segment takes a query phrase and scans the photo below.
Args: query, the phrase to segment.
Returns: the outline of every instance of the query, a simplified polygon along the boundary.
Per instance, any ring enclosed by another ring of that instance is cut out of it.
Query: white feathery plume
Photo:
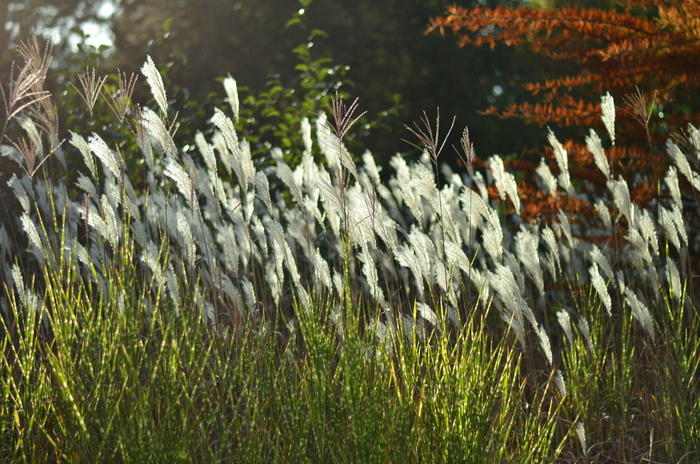
[[[358,179],[359,177],[356,165],[351,156],[345,145],[341,140],[334,136],[337,141],[340,160],[343,166],[352,174],[355,179]]]
[[[195,268],[195,259],[196,247],[194,238],[193,238],[189,223],[186,216],[182,211],[178,211],[176,217],[179,242],[180,246],[185,250],[185,259],[189,269],[194,270]]]
[[[700,176],[694,171],[692,169],[686,157],[675,143],[669,139],[666,144],[667,151],[678,169],[687,179],[696,190],[700,190]]]
[[[401,182],[398,184],[399,190],[401,194],[400,196],[403,201],[409,209],[412,215],[415,217],[418,222],[422,222],[423,214],[423,206],[421,203],[420,198],[415,195],[413,190],[410,185],[410,179],[406,182]]]
[[[252,309],[256,306],[257,302],[257,297],[256,297],[254,288],[251,282],[244,276],[241,280],[241,285],[246,306],[248,309]]]
[[[221,152],[223,157],[227,157],[228,151],[235,154],[239,149],[239,142],[233,121],[222,111],[215,107],[214,114],[210,121],[218,128],[228,150]],[[222,147],[217,147],[221,150]]]
[[[319,173],[319,178],[318,185],[320,189],[320,197],[324,205],[327,214],[326,216],[333,232],[336,236],[339,235],[340,229],[340,219],[343,215],[343,210],[342,201],[338,195],[337,191],[332,184],[328,172],[324,170]]]
[[[417,194],[427,199],[430,204],[433,204],[437,199],[438,193],[433,173],[430,169],[420,163],[412,170],[409,185]]]
[[[591,153],[593,155],[594,161],[599,170],[604,174],[607,180],[610,180],[610,173],[609,164],[604,152],[600,138],[598,136],[593,129],[590,129],[589,135],[585,138],[588,149]]]
[[[542,258],[543,265],[549,273],[554,282],[555,282],[560,271],[558,264],[555,257],[552,253],[546,253]]]
[[[694,149],[697,161],[700,161],[700,131],[690,123],[688,125],[688,138],[692,145]]]
[[[195,144],[198,150],[202,156],[206,166],[209,171],[215,175],[217,171],[217,165],[216,158],[213,147],[209,145],[201,131],[197,131],[194,138]]]
[[[398,247],[395,253],[395,258],[400,265],[410,269],[416,282],[416,288],[421,298],[423,297],[424,277],[421,269],[424,267],[421,264],[415,254],[413,248],[402,245]],[[426,262],[425,266],[427,266]]]
[[[454,219],[453,212],[459,217],[461,212],[458,206],[459,202],[457,194],[458,190],[452,188],[449,184],[445,184],[435,202],[432,206],[435,211],[438,212],[439,216],[445,230],[446,236],[455,241],[461,239],[460,232]]]
[[[88,144],[91,150],[103,164],[121,183],[122,179],[122,170],[120,166],[120,161],[114,153],[109,148],[102,138],[95,134],[92,134],[88,140]]]
[[[164,172],[165,175],[173,180],[181,195],[185,198],[192,209],[198,209],[198,201],[192,183],[190,176],[187,173],[171,156],[166,159],[166,164]]]
[[[562,373],[561,370],[557,369],[554,378],[555,384],[559,392],[562,397],[566,396],[567,393],[566,384]]]
[[[142,111],[142,119],[146,129],[151,139],[156,141],[164,153],[174,156],[176,155],[178,150],[172,137],[165,124],[159,115],[148,107],[144,107]]]
[[[437,254],[433,241],[427,235],[420,231],[417,227],[413,227],[408,237],[408,240],[412,247],[421,269],[422,275],[428,278],[432,281],[431,277],[431,267]]]
[[[70,144],[79,150],[87,167],[89,169],[93,179],[97,179],[97,172],[95,164],[91,154],[90,153],[90,149],[87,141],[80,135],[71,131],[69,131],[71,134]]]
[[[97,192],[96,186],[94,185],[90,179],[81,173],[78,173],[78,179],[75,185],[80,189],[86,193],[87,193],[89,197],[93,198],[97,198],[99,196]]]
[[[558,218],[559,222],[558,224],[563,232],[569,243],[571,248],[575,248],[575,241],[566,214],[563,210],[559,209],[558,214]]]
[[[611,266],[607,258],[597,246],[593,243],[592,248],[590,255],[592,260],[599,268],[599,270],[602,270],[607,278],[613,282],[614,282],[614,274]]]
[[[232,167],[236,168],[238,166],[240,171],[236,171],[237,176],[239,176],[241,185],[244,192],[248,192],[248,187],[249,181],[255,176],[255,167],[252,158],[252,154],[249,141],[244,139],[239,144],[239,150],[233,154],[237,163],[232,163]]]
[[[205,320],[208,326],[213,326],[216,321],[216,312],[214,307],[212,303],[207,301],[203,303],[203,308],[201,304],[201,300],[198,299],[199,305],[205,317]]]
[[[489,208],[483,198],[473,190],[465,187],[461,192],[460,197],[462,211],[469,216],[470,222],[477,227],[481,225],[483,217],[485,219],[490,217]]]
[[[239,115],[239,98],[238,94],[237,83],[235,79],[229,75],[223,80],[224,89],[227,96],[227,99],[231,107],[235,121],[238,121]]]
[[[234,303],[242,303],[241,297],[240,293],[231,280],[228,275],[221,272],[218,272],[215,278],[214,283],[217,289],[222,290],[227,297]]]
[[[675,263],[672,259],[667,259],[666,264],[666,277],[669,284],[670,289],[675,299],[680,302],[683,295],[683,287],[681,281],[680,274]]]
[[[233,273],[234,277],[238,277],[239,249],[236,239],[234,227],[232,224],[227,224],[220,227],[217,234],[216,239],[220,246],[222,251],[223,263],[228,271]]]
[[[575,426],[575,432],[576,434],[585,456],[588,452],[586,438],[586,433],[584,424],[582,422],[578,422]]]
[[[330,272],[328,264],[321,254],[320,250],[316,247],[314,257],[314,273],[316,280],[324,285],[327,289],[332,290],[332,284]]]
[[[579,317],[577,324],[580,332],[586,344],[589,353],[592,353],[593,351],[592,339],[591,338],[589,326],[587,322],[583,317]]]
[[[362,157],[363,163],[364,168],[367,173],[372,181],[376,184],[380,184],[381,180],[380,175],[381,169],[376,165],[374,157],[369,151],[365,151]]]
[[[212,145],[220,155],[220,159],[227,173],[231,173],[232,169],[229,158],[229,152],[226,140],[222,132],[219,130],[214,133],[212,137]]]
[[[24,130],[29,138],[37,154],[40,155],[44,153],[44,149],[41,135],[39,133],[36,126],[33,121],[30,117],[20,117],[18,121],[20,125]]]
[[[447,258],[450,265],[456,264],[464,273],[469,273],[471,266],[467,257],[463,250],[457,244],[452,241],[448,240],[445,244],[445,253]]]
[[[627,287],[625,280],[625,273],[620,269],[616,271],[616,275],[617,283],[620,293],[622,294],[626,291]]]
[[[591,282],[598,294],[606,309],[608,316],[612,316],[611,309],[612,303],[611,298],[608,292],[607,286],[599,272],[597,263],[593,263],[589,270],[591,278]]]
[[[681,193],[678,178],[677,171],[674,166],[669,166],[667,173],[664,179],[673,200],[676,205],[678,205],[682,212],[682,206]]]
[[[433,279],[438,285],[443,292],[448,295],[448,301],[454,301],[448,293],[448,283],[447,270],[442,262],[438,261],[435,261],[432,266],[433,270]]]
[[[372,211],[363,191],[356,184],[346,192],[346,197],[348,213],[350,224],[350,237],[353,244],[362,245],[369,243],[376,249],[376,235],[375,237],[372,221],[375,216]]]
[[[601,102],[602,120],[610,136],[613,146],[615,143],[615,104],[613,98],[608,91],[604,96],[601,97]]]
[[[504,202],[506,198],[506,189],[505,182],[504,178],[506,174],[501,157],[497,155],[494,155],[488,159],[489,169],[498,190],[498,195]]]
[[[495,184],[499,192],[501,200],[505,201],[507,194],[510,198],[517,212],[520,208],[520,202],[517,190],[517,185],[514,177],[511,173],[505,172],[504,164],[502,159],[499,155],[494,155],[488,159],[489,168],[494,178]]]
[[[144,223],[138,218],[134,214],[130,223],[130,228],[132,232],[135,241],[138,245],[143,246],[147,243],[147,238],[146,229]]]
[[[320,224],[324,224],[324,217],[319,208],[317,202],[310,198],[307,195],[304,199],[304,204],[303,209],[306,213],[306,214],[311,216]]]
[[[517,256],[534,282],[540,294],[544,296],[544,278],[539,258],[538,249],[538,238],[537,236],[521,226],[521,228],[516,235],[515,240],[515,245]]]
[[[256,194],[261,200],[265,205],[269,213],[272,213],[272,209],[273,211],[271,200],[269,186],[269,182],[267,176],[262,172],[257,172],[253,179],[256,189]]]
[[[253,241],[249,231],[252,230],[256,241],[259,247],[260,253],[254,253],[258,261],[262,263],[261,254],[264,259],[268,258],[269,252],[267,244],[266,231],[265,226],[257,216],[253,217],[252,223],[252,227],[248,227],[242,220],[242,217],[238,216],[239,220],[236,221],[236,228],[235,230],[237,239],[240,246],[241,253],[240,255],[242,260],[247,260],[247,257],[253,255]],[[242,261],[244,269],[247,263]]]
[[[27,213],[28,212],[23,212],[21,217],[21,221],[23,228],[25,232],[28,236],[31,244],[35,247],[35,249],[43,254],[43,248],[42,244],[38,230],[36,226]]]
[[[503,264],[510,268],[514,276],[515,276],[519,291],[522,295],[525,291],[525,278],[518,261],[514,254],[509,251],[506,248],[503,252]]]
[[[265,273],[265,281],[272,296],[276,306],[279,306],[280,302],[281,292],[281,285],[278,279],[278,275],[276,272],[276,266],[264,265]]]
[[[437,314],[426,304],[421,302],[415,302],[416,308],[420,316],[431,324],[437,327],[439,320]]]
[[[547,225],[542,232],[542,238],[549,248],[553,257],[558,270],[561,272],[561,265],[560,260],[559,247],[556,238],[552,229]],[[555,273],[552,273],[553,278]]]
[[[269,237],[269,242],[273,249],[274,265],[280,288],[283,288],[284,284],[284,261],[287,256],[286,249],[286,241],[284,235],[284,231],[281,225],[270,218],[266,218],[270,220],[265,221],[265,227]]]
[[[287,241],[284,241],[284,248],[286,256],[285,261],[286,265],[295,287],[302,288],[300,280],[300,276],[294,255]]]
[[[568,312],[564,309],[557,312],[557,319],[559,324],[563,330],[569,343],[573,343],[573,336],[571,322]]]
[[[678,232],[673,217],[673,213],[661,205],[659,213],[659,221],[664,230],[666,237],[676,248],[676,249],[681,250],[681,244],[679,238]]]
[[[175,314],[179,316],[180,310],[179,287],[172,263],[169,263],[165,274],[166,286],[169,295],[172,302],[174,306]]]
[[[146,77],[149,86],[156,102],[163,113],[167,113],[168,103],[162,78],[151,57],[147,56],[146,62],[141,69],[142,74]]]
[[[301,163],[304,177],[302,182],[305,192],[313,198],[317,199],[319,193],[318,192],[317,179],[319,174],[320,168],[315,162],[312,153],[308,151],[304,151],[302,155],[302,161]]]
[[[678,232],[679,236],[682,240],[685,246],[688,246],[689,241],[683,218],[681,208],[675,204],[672,206],[672,210],[670,216]]]
[[[489,273],[489,282],[491,287],[500,295],[503,306],[507,311],[501,314],[502,318],[509,324],[516,334],[522,346],[525,347],[525,340],[524,331],[525,327],[521,303],[522,298],[511,269],[498,263],[496,265],[496,273]]]
[[[327,120],[326,116],[323,114],[317,118],[316,123],[317,141],[322,153],[326,158],[327,163],[331,170],[335,172],[339,172],[341,166],[340,155],[338,151],[339,146],[339,142],[337,138],[331,131],[330,124]]]
[[[606,229],[612,229],[612,220],[610,215],[610,211],[603,201],[599,199],[596,202],[594,206]]]
[[[368,198],[376,199],[377,195],[370,185],[369,192],[358,191],[359,195],[362,199],[362,203],[361,207],[367,216],[368,233],[372,242],[376,245],[376,237],[380,237],[390,249],[394,249],[396,245],[395,229],[396,225],[391,219],[386,211],[382,206],[380,202],[372,200],[368,200]]]
[[[626,218],[630,226],[635,225],[635,207],[631,202],[629,190],[627,183],[624,179],[609,181],[608,185],[613,194],[613,197],[615,205],[618,209]]]
[[[20,269],[17,263],[14,263],[11,272],[15,286],[20,298],[20,300],[28,311],[38,311],[40,302],[37,296],[32,291],[25,287],[23,277]]]
[[[157,287],[155,288],[160,288],[166,283],[158,261],[159,255],[158,247],[153,242],[149,241],[147,245],[144,249],[141,256],[141,260],[146,264],[153,274],[154,280]]]
[[[308,118],[304,117],[301,122],[301,126],[302,140],[303,140],[305,153],[311,154],[313,147],[311,130],[311,126]]]
[[[312,308],[311,298],[306,290],[303,286],[297,286],[296,289],[297,295],[299,302],[299,308],[306,313],[310,312]]]
[[[648,309],[644,304],[640,302],[635,293],[628,288],[625,292],[625,301],[632,309],[633,315],[644,329],[648,333],[652,340],[654,343],[656,338],[653,319]]]
[[[106,234],[102,236],[116,249],[121,235],[119,222],[117,216],[106,195],[102,195],[101,200],[101,206],[100,211],[104,219]]]
[[[366,243],[361,247],[359,258],[362,263],[362,272],[366,279],[373,298],[381,305],[385,305],[386,303],[383,291],[379,284],[378,274],[374,259],[370,251],[370,246]]]
[[[502,262],[503,248],[503,233],[497,211],[490,210],[488,220],[482,231],[482,238],[484,247],[493,260],[498,263]]]
[[[334,269],[332,279],[334,288],[335,288],[338,296],[342,296],[344,292],[344,288],[343,279],[341,275]]]
[[[548,165],[546,164],[544,159],[542,158],[539,165],[536,169],[536,173],[542,181],[542,187],[546,194],[550,195],[554,195],[557,189],[557,182]]]
[[[558,179],[562,189],[568,193],[572,193],[572,185],[570,179],[568,164],[568,155],[567,151],[557,139],[550,128],[548,131],[548,141],[553,148],[555,156],[560,172]]]
[[[510,303],[515,311],[525,316],[525,317],[532,327],[536,329],[538,325],[535,318],[534,314],[522,295],[522,287],[519,287],[514,271],[509,267],[497,264],[497,276],[506,282],[506,287],[509,288],[508,298],[511,299]],[[506,296],[502,293],[502,297],[506,298]]]
[[[12,189],[17,199],[20,203],[24,212],[28,212],[31,207],[31,202],[24,184],[13,172],[11,179],[7,182],[8,186]],[[23,179],[27,179],[24,176]]]
[[[276,174],[279,179],[288,187],[294,199],[299,206],[303,205],[302,192],[295,178],[293,173],[290,168],[286,163],[282,162],[278,162],[276,168]]]
[[[644,209],[638,217],[637,226],[646,243],[650,245],[655,255],[659,256],[659,245],[656,230],[650,214],[648,210]]]
[[[477,188],[480,195],[485,202],[489,202],[489,197],[488,190],[486,185],[486,181],[484,180],[483,176],[480,171],[476,171],[471,179],[474,184]]]

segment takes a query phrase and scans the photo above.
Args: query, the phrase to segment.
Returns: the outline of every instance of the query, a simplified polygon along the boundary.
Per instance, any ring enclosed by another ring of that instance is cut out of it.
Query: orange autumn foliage
[[[483,112],[503,118],[518,118],[541,126],[549,125],[593,127],[601,136],[605,133],[601,121],[600,96],[609,91],[617,101],[618,143],[605,149],[612,171],[628,180],[633,200],[641,207],[657,196],[657,183],[669,161],[663,145],[670,134],[683,132],[686,123],[693,122],[692,107],[700,91],[700,0],[619,0],[614,10],[574,8],[466,8],[451,5],[443,16],[432,19],[428,32],[453,33],[460,45],[495,46],[499,44],[526,47],[549,58],[576,66],[573,73],[527,84],[525,88],[532,94],[532,101],[514,103],[504,109],[492,107]],[[530,181],[519,184],[524,209],[521,213],[525,219],[543,219],[562,209],[583,220],[595,216],[590,207],[577,200],[549,197],[536,191]],[[605,185],[605,179],[596,168],[585,144],[566,142],[572,178],[592,186],[590,193],[595,196],[595,186]],[[521,171],[527,179],[534,179],[537,165],[521,160],[521,164],[511,161],[511,166]],[[552,150],[537,153],[548,161],[551,168],[556,171]],[[651,120],[653,104],[664,111],[664,119]]]

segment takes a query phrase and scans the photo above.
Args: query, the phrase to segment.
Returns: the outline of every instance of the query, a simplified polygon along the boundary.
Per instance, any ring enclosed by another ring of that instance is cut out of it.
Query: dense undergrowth
[[[392,174],[381,174],[370,153],[350,154],[342,141],[357,118],[355,105],[335,99],[328,118],[304,119],[298,165],[289,166],[281,149],[253,158],[247,141],[238,137],[238,99],[233,78],[223,81],[230,107],[210,108],[210,129],[197,133],[188,147],[177,147],[172,138],[177,119],[152,61],[141,68],[154,96],[152,107],[131,105],[127,79],[114,94],[100,93],[97,80],[82,87],[86,103],[108,100],[122,134],[74,133],[62,144],[52,124],[50,98],[41,87],[47,59],[30,45],[14,82],[6,83],[3,163],[14,166],[2,204],[9,216],[0,230],[1,278],[0,453],[9,462],[319,461],[323,462],[693,462],[700,458],[700,340],[691,259],[698,237],[685,226],[683,213],[699,189],[700,132],[689,126],[689,155],[670,141],[667,148],[673,160],[653,202],[643,210],[630,202],[628,183],[609,172],[602,140],[592,132],[587,141],[597,166],[607,178],[607,190],[592,198],[601,220],[584,228],[562,210],[555,221],[525,223],[518,214],[521,207],[515,179],[495,154],[486,160],[489,170],[454,172],[439,163],[443,127],[426,119],[412,128],[425,154],[410,164],[401,154],[391,159]],[[545,194],[577,198],[578,186],[569,178],[566,153],[551,133],[557,165],[541,164],[536,182]],[[469,169],[473,152],[466,130],[462,142]],[[78,172],[65,172],[65,158],[81,160]],[[607,104],[606,125],[614,135],[614,108]],[[501,196],[494,201],[487,192],[493,186]]]

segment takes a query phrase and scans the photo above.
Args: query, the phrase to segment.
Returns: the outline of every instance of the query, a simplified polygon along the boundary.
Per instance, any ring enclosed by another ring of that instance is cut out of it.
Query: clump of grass
[[[323,117],[302,123],[301,163],[292,170],[275,148],[264,161],[252,158],[249,144],[237,134],[238,110],[235,80],[223,81],[233,115],[212,107],[209,131],[196,133],[193,153],[177,147],[172,137],[177,118],[151,59],[142,68],[159,110],[130,105],[136,79],[119,74],[119,91],[106,97],[103,77],[85,74],[82,95],[90,111],[101,94],[127,134],[114,141],[105,134],[72,134],[68,145],[57,144],[51,125],[29,123],[46,96],[36,77],[46,59],[31,43],[22,55],[27,61],[10,89],[30,89],[7,104],[5,125],[3,155],[21,164],[8,183],[18,215],[0,227],[0,272],[4,281],[0,333],[0,447],[9,461],[174,461],[187,459],[257,461],[595,462],[608,460],[693,461],[698,452],[700,414],[698,317],[688,257],[694,244],[682,214],[698,175],[680,149],[668,143],[673,160],[657,200],[645,210],[630,202],[628,185],[607,168],[604,148],[594,133],[587,139],[597,165],[609,179],[606,196],[595,201],[604,226],[596,232],[578,230],[561,210],[557,221],[544,225],[522,221],[516,181],[498,156],[488,158],[488,172],[473,170],[473,149],[466,130],[462,140],[469,175],[444,168],[438,183],[439,127],[426,120],[413,131],[429,150],[412,164],[399,154],[391,160],[392,175],[382,177],[369,152],[359,167],[343,143],[359,104],[333,100],[333,126]],[[567,152],[550,133],[560,172],[555,178],[546,166],[539,169],[549,194],[578,194],[569,178]],[[47,168],[53,156],[79,155],[83,163],[73,186]],[[606,102],[606,127],[614,137],[614,102]],[[125,167],[137,156],[145,161],[138,175]],[[27,164],[27,152],[44,164]],[[677,170],[690,182],[681,185]]]

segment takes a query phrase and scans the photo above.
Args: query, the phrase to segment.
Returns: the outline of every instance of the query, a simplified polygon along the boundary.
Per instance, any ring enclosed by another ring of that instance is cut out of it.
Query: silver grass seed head
[[[639,300],[637,296],[629,287],[625,292],[625,301],[631,308],[634,316],[651,338],[654,344],[656,340],[656,336],[653,319],[647,307]]]
[[[95,155],[112,174],[115,178],[119,179],[120,183],[122,182],[122,177],[123,175],[121,167],[121,159],[117,157],[107,145],[102,138],[101,138],[96,134],[92,134],[88,139],[88,144],[90,149]]]
[[[585,138],[587,147],[593,156],[595,163],[599,170],[603,173],[607,180],[611,178],[609,165],[600,139],[593,129],[590,129],[589,135]]]
[[[553,132],[549,128],[548,135],[548,141],[553,148],[556,160],[560,171],[559,179],[559,184],[566,193],[571,193],[573,188],[570,179],[568,164],[568,155],[567,151],[557,139]]]
[[[536,174],[538,175],[542,182],[542,186],[544,190],[547,195],[554,195],[557,190],[557,182],[549,167],[545,162],[544,159],[541,159],[540,163],[536,170]]]
[[[162,113],[167,114],[168,104],[166,94],[162,78],[157,68],[149,54],[147,57],[146,63],[142,66],[141,71],[146,78],[152,94]]]
[[[602,120],[611,139],[613,146],[615,143],[615,104],[613,98],[608,91],[604,96],[601,97],[601,102]]]
[[[239,98],[238,94],[237,81],[229,75],[223,80],[223,86],[233,113],[234,119],[237,122],[239,118]]]
[[[564,333],[569,344],[573,344],[573,334],[572,330],[571,321],[568,312],[564,309],[557,311],[557,318],[558,322]]]
[[[612,309],[612,301],[610,296],[608,292],[607,286],[601,276],[599,272],[596,262],[589,268],[589,272],[591,277],[591,282],[605,306],[608,316],[612,316],[611,307]]]

